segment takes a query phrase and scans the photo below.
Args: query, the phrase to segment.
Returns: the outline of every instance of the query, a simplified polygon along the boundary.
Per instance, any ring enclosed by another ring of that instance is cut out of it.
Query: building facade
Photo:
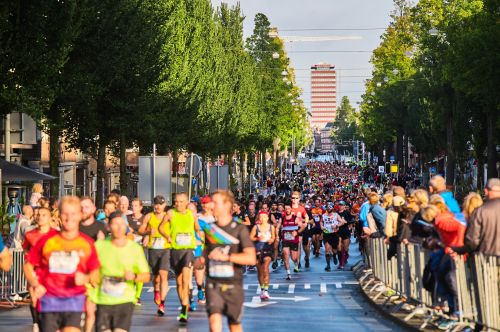
[[[335,66],[327,63],[321,63],[311,66],[311,116],[310,120],[312,128],[321,130],[330,122],[335,120],[337,105],[337,100],[336,96],[337,92],[337,78]]]

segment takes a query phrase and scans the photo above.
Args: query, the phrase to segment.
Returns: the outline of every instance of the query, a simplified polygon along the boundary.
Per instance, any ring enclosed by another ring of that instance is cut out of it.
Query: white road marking
[[[290,284],[288,289],[288,293],[291,294],[293,294],[295,290],[295,284]]]
[[[244,288],[243,286],[244,290],[248,290],[249,286],[249,284],[244,284]]]
[[[281,284],[272,284],[272,289],[278,289],[280,285]]]
[[[335,284],[336,288],[342,288],[342,283],[338,282],[336,283]]]
[[[304,285],[304,289],[310,289],[311,287],[312,286],[308,283],[307,283],[305,284]]]
[[[320,293],[327,293],[327,287],[326,283],[321,283],[320,286]]]

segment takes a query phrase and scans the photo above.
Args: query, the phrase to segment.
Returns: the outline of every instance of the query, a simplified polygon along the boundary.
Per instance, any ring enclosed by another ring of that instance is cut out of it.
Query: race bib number
[[[295,239],[295,235],[294,237],[293,232],[285,232],[284,235],[284,240],[287,241],[294,241]]]
[[[317,215],[316,214],[313,218],[315,222],[320,222],[320,217]]]
[[[178,233],[176,236],[176,244],[179,246],[190,246],[192,243],[192,234],[188,233]]]
[[[155,237],[154,239],[153,237],[152,248],[155,249],[164,249],[165,247],[165,239],[162,237]]]
[[[229,262],[223,262],[211,260],[209,262],[209,276],[213,278],[230,278],[234,276],[234,268],[233,263]]]
[[[105,276],[102,280],[101,288],[101,292],[107,295],[114,297],[120,297],[124,295],[125,293],[126,286],[126,282],[122,281],[124,280],[120,278],[109,277]]]
[[[68,274],[74,274],[80,261],[80,257],[76,251],[67,252],[63,251],[56,251],[51,253],[49,260],[49,273]]]

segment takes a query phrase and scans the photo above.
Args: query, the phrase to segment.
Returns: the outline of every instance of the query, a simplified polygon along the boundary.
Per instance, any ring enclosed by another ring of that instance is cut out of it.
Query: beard
[[[86,221],[92,218],[93,214],[87,213],[82,213],[82,221]]]

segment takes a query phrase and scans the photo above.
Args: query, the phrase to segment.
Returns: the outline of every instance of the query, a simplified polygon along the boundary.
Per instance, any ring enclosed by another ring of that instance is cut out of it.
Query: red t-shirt
[[[27,252],[33,247],[34,247],[39,240],[40,239],[44,236],[47,235],[57,233],[57,230],[56,230],[52,228],[46,233],[41,233],[39,229],[38,228],[30,231],[25,234],[25,238],[22,245],[23,249]]]
[[[299,218],[299,219],[304,220],[307,215],[307,213],[304,207],[300,205],[296,208],[292,207],[292,215],[294,215]]]
[[[70,297],[85,294],[86,290],[85,286],[79,286],[75,285],[75,273],[79,271],[87,274],[94,270],[99,269],[100,265],[94,245],[94,241],[89,237],[81,233],[75,238],[71,240],[64,239],[59,232],[48,234],[41,238],[27,255],[27,261],[37,267],[36,271],[39,281],[47,290],[46,296],[65,297]]]

